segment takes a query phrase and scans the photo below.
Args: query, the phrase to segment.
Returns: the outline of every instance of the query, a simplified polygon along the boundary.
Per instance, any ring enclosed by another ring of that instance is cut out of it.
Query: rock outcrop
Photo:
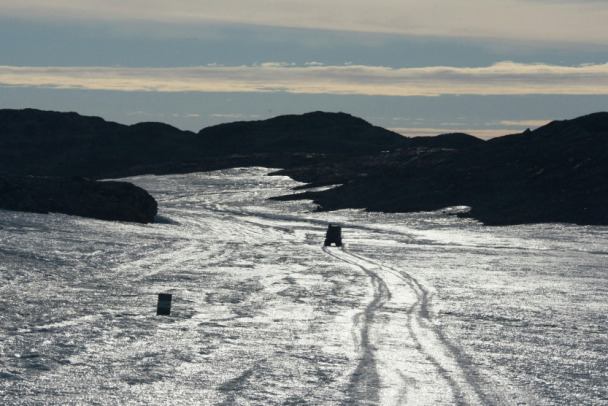
[[[34,176],[12,175],[0,175],[0,208],[10,210],[44,213],[54,212],[106,220],[122,221],[142,223],[152,223],[157,213],[157,202],[144,190],[127,182],[105,181],[94,181],[78,177],[68,178],[57,178]]]
[[[276,117],[268,120],[230,123],[206,128],[196,133],[180,130],[162,123],[144,123],[128,126],[74,114],[28,110],[0,110],[0,171],[16,175],[59,176],[64,177],[81,176],[103,179],[150,173],[161,174],[206,171],[233,167],[260,166],[283,168],[278,173],[290,176],[311,186],[342,185],[337,188],[320,192],[305,192],[282,199],[312,198],[322,210],[353,208],[390,212],[427,211],[452,206],[468,205],[472,208],[469,215],[487,224],[513,224],[547,222],[562,222],[582,224],[608,224],[608,113],[597,113],[571,120],[556,121],[538,129],[484,141],[466,134],[446,134],[434,137],[407,138],[347,114],[318,112]],[[103,201],[91,186],[90,193],[97,197],[88,201]],[[65,179],[52,184],[58,187],[71,183]]]
[[[361,162],[362,170],[342,179],[334,179],[333,183],[342,183],[341,187],[321,192],[300,194],[297,198],[313,199],[323,211],[344,208],[363,208],[374,211],[394,212],[429,211],[451,206],[466,205],[472,207],[469,216],[491,225],[555,222],[583,224],[608,225],[608,119],[608,113],[596,113],[572,120],[556,121],[536,130],[500,137],[469,147],[457,149],[411,149],[395,152],[367,167]],[[314,179],[323,168],[298,168],[293,175],[302,179]],[[289,169],[282,173],[290,174]]]

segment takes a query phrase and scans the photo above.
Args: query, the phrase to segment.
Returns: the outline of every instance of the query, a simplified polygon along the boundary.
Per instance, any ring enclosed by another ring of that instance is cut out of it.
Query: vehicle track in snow
[[[322,247],[326,254],[358,268],[368,275],[373,292],[370,300],[363,311],[353,317],[353,340],[359,356],[346,389],[347,397],[344,404],[360,405],[395,404],[434,404],[479,405],[492,403],[468,376],[476,372],[471,368],[466,368],[457,348],[448,342],[430,320],[429,303],[432,293],[408,272],[384,264],[344,248]],[[301,241],[293,241],[285,232],[285,227],[291,224],[291,230],[297,222],[303,227],[314,229],[317,222],[292,216],[267,216],[263,213],[252,213],[242,209],[228,208],[217,205],[212,208],[214,215],[232,215],[232,224],[242,236],[255,239],[271,232],[277,232],[293,244],[301,244]],[[386,354],[398,352],[401,358],[397,363],[388,360]],[[390,340],[386,340],[384,331],[387,327],[392,328]],[[377,232],[376,228],[360,227],[363,231]],[[319,225],[327,223],[319,221]]]
[[[370,278],[373,294],[364,311],[356,315],[354,338],[359,350],[359,362],[350,380],[348,404],[368,405],[383,404],[444,404],[473,405],[492,404],[491,400],[482,393],[477,384],[468,377],[475,373],[471,368],[463,367],[458,350],[445,340],[439,330],[431,323],[428,306],[431,293],[417,279],[407,272],[383,264],[344,248],[331,248],[323,247],[323,251],[333,257],[362,269]]]
[[[391,298],[391,294],[385,282],[369,267],[363,266],[356,261],[345,257],[335,253],[333,249],[323,247],[323,251],[329,255],[340,260],[356,266],[363,270],[370,277],[373,290],[373,295],[372,299],[363,312],[359,313],[354,316],[353,325],[357,331],[353,331],[353,336],[359,357],[359,361],[357,366],[351,377],[347,391],[349,396],[348,400],[345,404],[361,405],[370,404],[377,404],[379,400],[379,395],[380,381],[377,370],[375,356],[370,339],[369,330],[372,322],[376,316],[376,312]]]
[[[338,249],[323,247],[324,252],[338,260],[356,267],[370,278],[372,294],[364,309],[352,317],[352,338],[358,354],[344,389],[345,393],[344,404],[354,405],[403,404],[451,404],[466,405],[489,404],[477,387],[469,382],[459,363],[458,351],[448,343],[430,321],[429,308],[430,292],[410,274],[343,248]],[[308,229],[312,231],[327,222],[286,214],[252,212],[249,208],[209,202],[205,205],[207,216],[225,222],[226,216],[230,216],[230,225],[222,230],[223,237],[250,244],[255,244],[268,238],[269,232],[284,243],[300,245],[301,235],[293,235],[293,229]],[[358,226],[362,232],[369,233],[388,232],[374,228]],[[205,226],[206,220],[190,226]],[[413,240],[412,235],[399,235]]]

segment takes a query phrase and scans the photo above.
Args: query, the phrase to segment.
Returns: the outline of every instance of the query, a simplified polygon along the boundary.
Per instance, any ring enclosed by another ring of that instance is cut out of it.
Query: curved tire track
[[[360,360],[356,368],[351,377],[348,388],[349,400],[344,404],[353,405],[358,405],[377,404],[379,400],[380,379],[378,375],[374,352],[370,340],[369,330],[372,322],[376,316],[376,312],[383,307],[385,303],[391,299],[391,294],[386,284],[371,268],[363,266],[356,261],[337,255],[326,247],[322,248],[327,254],[340,260],[356,266],[363,270],[371,279],[371,283],[373,288],[373,298],[364,311],[354,316],[353,324],[358,331],[353,333],[357,349],[360,355]],[[343,248],[339,251],[344,252]]]
[[[348,391],[349,399],[346,404],[426,404],[433,403],[431,397],[421,399],[418,393],[424,393],[424,388],[411,370],[407,371],[402,370],[405,364],[394,364],[380,361],[377,355],[381,348],[380,338],[384,332],[379,330],[383,322],[378,320],[388,318],[390,322],[402,317],[406,317],[404,336],[401,343],[404,348],[384,348],[385,351],[408,351],[409,363],[416,362],[424,363],[425,375],[430,373],[433,377],[424,377],[427,386],[432,385],[442,403],[446,401],[450,404],[463,405],[484,405],[492,403],[469,377],[474,372],[463,367],[461,358],[457,350],[445,340],[440,331],[430,323],[429,304],[431,293],[417,280],[407,272],[387,266],[364,256],[350,252],[343,247],[334,250],[323,247],[324,252],[342,261],[359,267],[370,277],[374,296],[363,312],[358,314],[354,324],[358,330],[356,334],[360,357],[360,361],[350,380]],[[393,378],[392,387],[398,384],[399,388],[387,388],[380,377],[387,374],[398,378],[398,383]],[[400,296],[410,295],[412,300],[406,304],[396,301],[391,303],[393,296],[397,291]],[[381,368],[388,368],[393,370],[383,374]],[[392,393],[387,402],[386,393],[389,389]]]

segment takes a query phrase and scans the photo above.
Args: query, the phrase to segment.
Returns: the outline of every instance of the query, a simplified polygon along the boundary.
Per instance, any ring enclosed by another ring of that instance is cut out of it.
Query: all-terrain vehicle
[[[324,246],[329,246],[333,243],[334,245],[338,247],[342,246],[341,231],[341,227],[338,225],[333,224],[329,224],[328,227],[324,244]]]

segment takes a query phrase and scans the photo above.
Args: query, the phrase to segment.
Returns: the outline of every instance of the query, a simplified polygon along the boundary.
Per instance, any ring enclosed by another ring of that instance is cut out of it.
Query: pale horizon
[[[32,108],[77,112],[119,122],[161,121],[189,131],[232,120],[237,117],[262,119],[284,114],[299,114],[311,111],[344,111],[386,128],[396,128],[406,134],[465,132],[484,138],[521,131],[531,126],[523,123],[567,119],[608,109],[608,44],[605,40],[605,23],[608,19],[608,5],[602,1],[532,0],[437,2],[383,0],[375,3],[341,0],[276,2],[268,0],[214,0],[203,3],[181,0],[169,3],[151,0],[143,8],[140,2],[65,1],[53,3],[38,0],[19,2],[0,0],[0,108]]]

